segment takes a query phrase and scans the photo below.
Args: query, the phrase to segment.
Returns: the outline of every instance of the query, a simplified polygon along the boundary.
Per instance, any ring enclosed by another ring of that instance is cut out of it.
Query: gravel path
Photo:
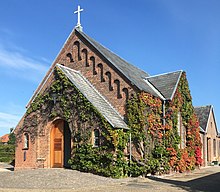
[[[216,191],[215,184],[218,188],[220,181],[220,167],[212,167],[194,171],[194,172],[186,174],[177,174],[173,176],[167,176],[163,178],[135,178],[115,179],[103,177],[95,175],[88,173],[84,173],[73,170],[63,169],[38,169],[30,170],[14,171],[10,171],[13,167],[0,163],[0,192],[21,192],[25,191],[36,192],[53,192],[57,191],[66,192],[97,192],[95,191],[104,192],[120,192],[127,191],[125,192],[160,191],[166,192],[195,191],[203,191],[201,186],[205,184],[204,191]]]
[[[36,189],[40,188],[49,189],[53,188],[58,189],[56,188],[63,189],[72,189],[84,187],[89,187],[103,185],[103,183],[109,184],[113,184],[117,182],[117,180],[112,179],[86,173],[82,173],[74,170],[58,169],[37,169],[33,170],[28,170],[9,172],[0,172],[0,178],[5,178],[0,180],[0,188],[7,188]]]
[[[87,192],[97,191],[110,192],[119,192],[124,191],[128,192],[133,191],[150,191],[153,189],[159,192],[161,187],[154,184],[158,182],[145,178],[135,178],[115,179],[103,177],[95,175],[88,173],[83,173],[78,171],[65,169],[41,169],[13,171],[8,171],[5,166],[0,173],[0,192],[5,191],[15,192],[28,191],[33,192],[44,191],[48,192],[61,191],[69,191],[80,192],[78,191]],[[162,191],[167,191],[163,189]]]

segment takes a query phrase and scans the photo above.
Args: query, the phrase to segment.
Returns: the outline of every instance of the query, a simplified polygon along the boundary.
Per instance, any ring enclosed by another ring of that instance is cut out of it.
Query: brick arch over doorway
[[[71,157],[71,133],[67,122],[61,119],[58,119],[53,122],[53,123],[50,134],[50,167],[53,168],[58,168],[69,167],[68,161]]]

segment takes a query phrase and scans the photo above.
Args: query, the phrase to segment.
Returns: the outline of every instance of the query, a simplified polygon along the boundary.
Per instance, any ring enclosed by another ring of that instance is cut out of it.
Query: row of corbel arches
[[[83,54],[84,55],[85,67],[90,67],[91,64],[92,66],[92,72],[94,76],[97,75],[98,75],[97,68],[99,68],[100,74],[100,82],[104,82],[108,81],[108,87],[109,91],[113,91],[114,90],[113,86],[112,82],[113,83],[116,85],[117,89],[117,98],[120,99],[122,98],[122,92],[124,93],[126,100],[129,98],[129,93],[128,88],[125,87],[121,89],[121,83],[119,79],[112,79],[112,75],[110,71],[108,71],[104,72],[104,68],[102,63],[100,63],[96,64],[96,61],[94,56],[92,56],[88,57],[88,50],[84,48],[81,52],[80,45],[79,41],[75,41],[73,45],[77,47],[77,54],[76,58],[80,61],[82,60],[81,54]],[[74,58],[72,54],[73,53],[68,52],[66,55],[67,58],[70,63],[74,62]]]

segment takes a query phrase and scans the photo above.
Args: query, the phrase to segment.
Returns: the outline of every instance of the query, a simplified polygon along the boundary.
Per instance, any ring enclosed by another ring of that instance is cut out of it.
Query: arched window
[[[120,82],[117,78],[115,81],[114,79],[114,82],[117,86],[117,97],[118,99],[122,98],[122,96],[120,92]]]
[[[80,50],[80,45],[79,41],[75,41],[74,44],[75,46],[76,44],[78,51],[77,49],[78,55],[77,53],[78,57],[78,61],[82,60],[81,59]]]
[[[93,135],[94,134],[93,142],[93,146],[95,147],[99,147],[100,145],[100,131],[98,129],[94,129]]]
[[[91,62],[92,60],[93,71],[93,75],[97,75],[95,63],[95,57],[91,56],[93,57],[90,57]]]
[[[124,93],[126,98],[126,102],[127,101],[129,97],[129,93],[127,88],[123,88],[122,90]]]
[[[73,58],[71,53],[67,53],[66,55],[69,59],[69,62],[74,62]]]
[[[24,149],[28,149],[29,147],[29,137],[28,133],[25,133],[24,136]]]
[[[103,66],[100,62],[97,66],[99,69],[100,67],[100,76],[101,82],[105,82],[105,80],[103,76]]]
[[[88,67],[89,67],[88,58],[88,53],[87,49],[83,49],[82,52],[83,53],[84,53],[85,66]]]
[[[109,91],[113,91],[112,83],[112,79],[111,74],[108,70],[105,74],[108,78],[109,80]]]

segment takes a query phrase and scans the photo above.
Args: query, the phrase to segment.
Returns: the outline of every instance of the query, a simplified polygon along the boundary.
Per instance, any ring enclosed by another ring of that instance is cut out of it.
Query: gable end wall
[[[97,53],[95,52],[93,48],[88,46],[79,39],[74,33],[70,38],[56,60],[55,63],[63,64],[65,66],[81,72],[100,93],[104,96],[119,113],[123,116],[125,115],[125,109],[126,99],[130,97],[133,94],[138,91],[135,86],[130,85],[127,79],[120,74],[120,72]]]

